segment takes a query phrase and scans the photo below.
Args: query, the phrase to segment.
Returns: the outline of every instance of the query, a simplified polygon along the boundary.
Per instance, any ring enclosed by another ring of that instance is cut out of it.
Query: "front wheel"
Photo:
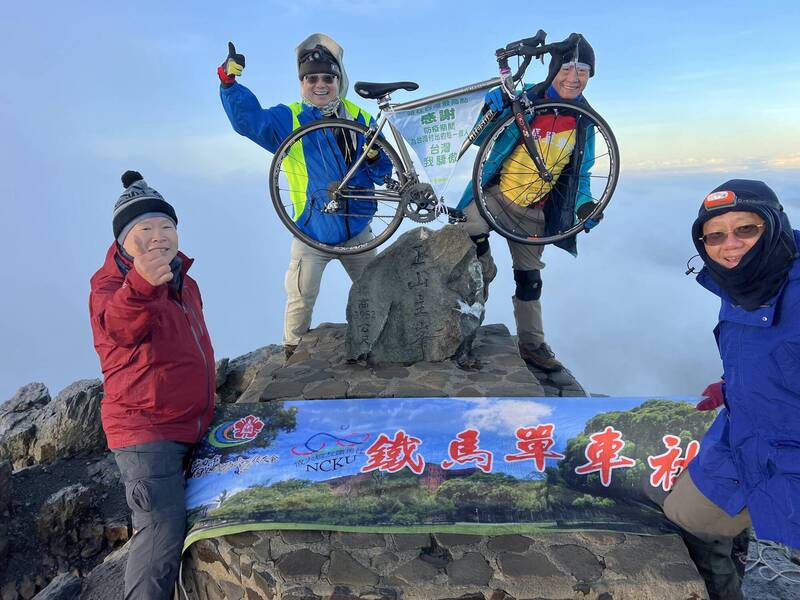
[[[377,247],[387,240],[399,226],[404,214],[404,206],[399,192],[406,181],[404,166],[396,152],[383,137],[376,138],[373,148],[379,151],[378,156],[372,160],[365,159],[345,186],[341,182],[353,163],[361,157],[369,130],[359,123],[340,119],[322,119],[298,128],[283,142],[274,154],[269,177],[271,199],[280,219],[293,235],[306,244],[321,251],[337,255],[359,254]],[[364,233],[371,229],[372,237]]]
[[[609,126],[597,113],[585,104],[564,100],[534,103],[524,111],[524,117],[540,155],[553,178],[546,182],[540,175],[524,144],[518,142],[520,135],[513,114],[497,125],[480,147],[473,169],[473,196],[480,214],[494,230],[511,241],[524,244],[537,245],[560,242],[584,230],[589,219],[597,219],[609,203],[617,182],[619,171],[619,153],[617,143]]]

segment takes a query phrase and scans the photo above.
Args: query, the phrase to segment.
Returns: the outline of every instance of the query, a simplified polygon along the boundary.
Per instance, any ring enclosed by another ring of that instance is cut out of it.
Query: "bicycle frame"
[[[397,149],[406,171],[406,176],[410,182],[417,182],[419,178],[403,137],[388,119],[386,113],[390,112],[414,109],[443,100],[454,98],[465,94],[489,89],[500,85],[501,81],[500,76],[491,79],[464,86],[404,103],[394,104],[390,102],[390,93],[378,99],[378,106],[381,111],[379,119],[369,128],[374,131],[362,154],[352,165],[339,184],[337,191],[341,191],[363,163],[374,142],[387,123],[394,138]],[[464,141],[458,155],[459,160],[466,151],[494,117],[496,113],[490,110],[473,128]]]
[[[540,29],[535,36],[512,43],[495,51],[500,75],[494,78],[400,104],[391,104],[389,92],[378,99],[378,106],[381,111],[378,121],[370,129],[374,131],[361,156],[350,168],[335,191],[340,192],[364,162],[369,151],[388,120],[386,113],[417,108],[443,100],[478,91],[500,86],[511,101],[511,106],[521,138],[539,173],[543,180],[549,182],[553,177],[552,173],[548,170],[535,145],[533,137],[525,122],[523,104],[526,108],[531,102],[523,92],[515,92],[515,84],[520,81],[531,59],[577,43],[580,38],[579,34],[572,34],[562,42],[544,45],[546,33]],[[409,182],[416,183],[419,179],[412,160],[402,136],[389,121],[389,126],[395,140]],[[493,110],[489,110],[467,135],[458,154],[459,160],[496,114]],[[525,56],[523,62],[516,74],[512,74],[507,60],[515,56]],[[552,79],[552,75],[547,80],[548,85]]]

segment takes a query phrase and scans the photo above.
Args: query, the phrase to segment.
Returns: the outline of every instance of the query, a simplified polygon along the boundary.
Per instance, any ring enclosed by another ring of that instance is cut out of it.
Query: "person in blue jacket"
[[[507,228],[525,231],[530,235],[548,236],[568,229],[591,214],[597,204],[592,200],[589,181],[595,154],[595,131],[585,119],[566,114],[555,117],[540,115],[528,123],[548,168],[555,176],[552,182],[545,182],[539,176],[516,127],[508,127],[497,140],[484,168],[482,187],[489,210]],[[516,287],[512,300],[517,330],[520,356],[528,363],[544,371],[555,371],[563,368],[544,338],[541,302],[542,281],[541,276],[543,247],[509,241]],[[527,93],[531,98],[566,99],[589,104],[582,94],[595,71],[595,54],[590,44],[582,37],[576,47],[565,55],[552,59],[548,80],[552,83],[528,87]],[[491,255],[488,238],[490,227],[480,214],[472,198],[473,190],[470,184],[466,189],[459,204],[467,219],[463,227],[475,243],[477,255],[483,267],[486,296],[489,282],[496,276],[496,267]],[[510,112],[501,89],[497,88],[486,94],[487,108],[501,113],[499,119],[505,119]],[[574,237],[555,244],[574,255],[577,251]],[[479,145],[491,133],[488,128],[474,142]],[[585,226],[593,227],[597,221],[588,219]],[[559,150],[547,151],[551,147]]]
[[[303,40],[296,50],[298,75],[300,82],[301,100],[264,109],[251,91],[236,81],[245,66],[245,59],[230,42],[228,57],[217,70],[221,83],[220,94],[223,107],[234,130],[273,153],[294,130],[315,120],[326,118],[348,119],[369,126],[374,120],[367,112],[345,98],[349,84],[342,60],[344,50],[333,39],[323,33],[316,33]],[[331,182],[325,177],[327,164],[350,164],[362,150],[356,140],[340,139],[333,145],[326,139],[317,144],[313,135],[303,138],[302,151],[294,162],[302,172],[295,174],[302,182],[308,181],[306,193],[301,193],[294,203],[295,221],[301,229],[315,239],[326,244],[358,244],[372,238],[370,223],[376,209],[375,202],[349,200],[347,214],[322,213],[319,196],[311,193],[314,189],[326,189]],[[294,352],[302,336],[309,328],[324,269],[332,259],[339,258],[352,281],[356,280],[375,255],[375,251],[346,256],[337,256],[317,250],[294,238],[291,248],[291,257],[285,279],[287,298],[284,323],[283,343],[287,359]],[[384,153],[373,149],[364,164],[351,181],[355,187],[371,187],[391,172],[391,163]],[[326,134],[322,131],[317,131],[317,138]]]
[[[693,241],[704,264],[696,281],[722,300],[715,334],[723,366],[723,383],[719,387],[718,402],[704,403],[701,409],[720,404],[720,413],[701,441],[699,453],[679,477],[664,504],[665,515],[683,529],[691,555],[705,579],[711,598],[742,599],[740,578],[731,555],[732,538],[752,525],[758,538],[775,541],[796,548],[800,547],[800,261],[798,257],[799,232],[793,229],[775,193],[762,181],[734,179],[722,184],[705,197],[692,228]]]

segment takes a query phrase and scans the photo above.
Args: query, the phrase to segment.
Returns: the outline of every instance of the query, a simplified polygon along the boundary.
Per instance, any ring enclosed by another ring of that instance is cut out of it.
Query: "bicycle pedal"
[[[467,219],[466,215],[461,210],[449,208],[448,211],[448,223],[451,224],[464,223]]]

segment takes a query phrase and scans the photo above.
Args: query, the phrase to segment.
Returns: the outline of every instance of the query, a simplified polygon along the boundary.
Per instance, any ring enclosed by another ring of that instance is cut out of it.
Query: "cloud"
[[[479,399],[468,401],[476,405],[464,412],[465,426],[485,431],[493,431],[499,433],[513,432],[522,425],[530,425],[538,423],[545,417],[549,416],[552,412],[552,407],[532,401],[508,399]]]
[[[800,169],[800,153],[796,153],[788,156],[773,158],[766,161],[767,167],[778,169]]]
[[[704,158],[686,157],[661,160],[653,159],[625,163],[626,174],[640,175],[638,174],[677,175],[695,173],[730,173],[755,172],[780,169],[800,169],[800,153],[787,156],[771,158],[743,157],[734,159],[714,157]]]

